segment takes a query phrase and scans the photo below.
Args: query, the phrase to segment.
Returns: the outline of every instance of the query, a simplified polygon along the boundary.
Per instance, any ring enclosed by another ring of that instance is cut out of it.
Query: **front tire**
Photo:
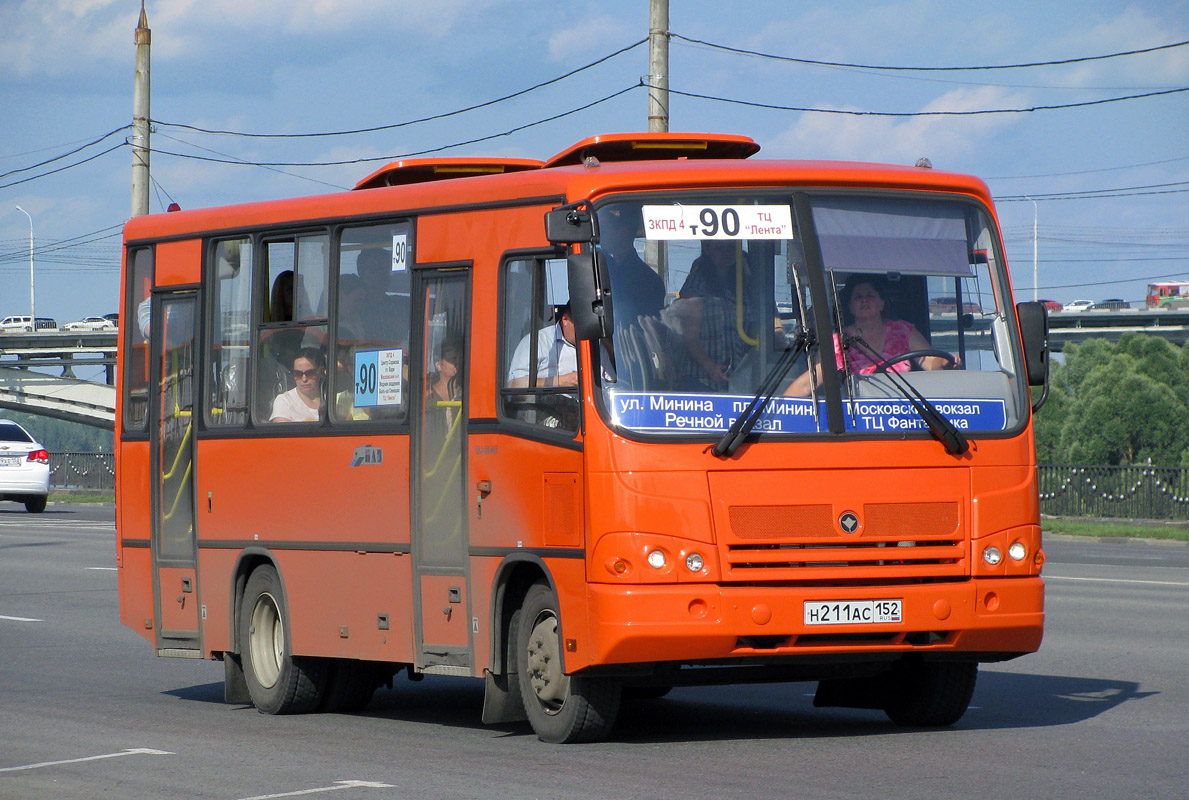
[[[620,706],[621,686],[614,680],[564,674],[556,597],[547,585],[536,584],[528,591],[512,632],[517,661],[518,678],[525,711],[533,730],[542,741],[553,743],[591,742],[604,738],[612,728]]]
[[[326,681],[328,671],[323,660],[293,656],[283,589],[275,567],[264,565],[254,570],[248,580],[240,610],[240,650],[245,681],[253,704],[264,714],[294,714],[311,712],[318,706]]]
[[[969,705],[977,678],[978,664],[974,662],[918,662],[903,665],[893,672],[885,708],[886,715],[897,725],[908,727],[938,727],[952,725],[963,716]]]

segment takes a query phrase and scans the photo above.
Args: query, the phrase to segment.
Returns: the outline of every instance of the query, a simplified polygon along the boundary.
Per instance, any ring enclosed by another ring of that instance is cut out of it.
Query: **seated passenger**
[[[884,318],[886,282],[883,278],[870,274],[856,273],[849,276],[839,299],[853,321],[843,329],[846,335],[861,340],[846,349],[846,366],[854,374],[871,374],[888,361],[911,351],[932,349],[928,340],[908,321]],[[918,358],[898,361],[887,366],[891,371],[904,372],[914,368],[929,370],[952,368],[958,364],[957,356],[947,360],[939,356],[926,356]],[[797,378],[784,393],[789,396],[807,396],[810,392],[810,373],[807,371]],[[836,363],[839,370],[844,369],[843,352],[839,336],[835,333],[834,340]],[[816,367],[816,376],[820,380],[821,373],[820,364]]]
[[[322,405],[321,388],[325,375],[325,359],[321,351],[315,348],[302,348],[294,358],[292,365],[292,375],[296,385],[293,388],[276,396],[269,422],[294,422],[319,421]]]

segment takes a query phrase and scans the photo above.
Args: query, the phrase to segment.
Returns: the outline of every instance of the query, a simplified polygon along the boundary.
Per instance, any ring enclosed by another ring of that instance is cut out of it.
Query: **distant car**
[[[1045,308],[1050,311],[1061,311],[1063,308],[1062,304],[1052,300],[1046,299],[1041,299],[1037,301],[1044,305]]]
[[[1108,310],[1110,311],[1128,309],[1130,306],[1129,302],[1119,298],[1109,298],[1093,305],[1093,310]]]
[[[40,317],[36,319],[36,328],[38,331],[45,330],[58,330],[58,325],[55,319]]]
[[[957,299],[953,296],[941,296],[931,299],[929,306],[929,312],[932,314],[938,314],[955,313],[957,306]],[[970,314],[977,314],[982,312],[981,308],[977,303],[966,301],[963,304],[963,313]]]
[[[24,503],[26,510],[31,513],[39,513],[45,510],[48,494],[50,468],[48,451],[21,426],[12,420],[0,419],[0,500],[9,500]]]
[[[1089,310],[1094,306],[1093,300],[1079,299],[1065,304],[1062,308],[1063,311],[1068,312],[1077,312]]]
[[[88,316],[81,320],[64,324],[62,329],[69,331],[92,331],[115,330],[117,326],[110,320],[102,316]]]
[[[102,316],[106,319],[112,322],[114,326],[118,328],[119,322],[119,313],[109,313]]]
[[[34,328],[33,318],[28,315],[14,315],[3,318],[0,322],[0,331],[9,332],[32,332]]]

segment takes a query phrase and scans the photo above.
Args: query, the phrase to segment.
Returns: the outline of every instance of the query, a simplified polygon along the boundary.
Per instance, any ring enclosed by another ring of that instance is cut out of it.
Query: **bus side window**
[[[250,238],[219,241],[214,246],[208,271],[212,278],[210,335],[207,363],[208,376],[205,415],[207,425],[215,427],[243,427],[248,417],[248,373],[250,346],[252,251]]]
[[[122,327],[127,353],[121,368],[125,370],[124,387],[124,430],[142,432],[147,431],[149,394],[148,317],[147,310],[149,306],[154,275],[154,251],[152,247],[143,247],[129,251],[127,256],[129,276],[127,283],[130,296],[127,308],[136,311],[138,318],[137,322],[125,321]],[[145,324],[140,325],[141,307],[147,309],[143,315]]]
[[[331,372],[331,418],[338,423],[374,419],[403,422],[408,418],[408,346],[411,328],[411,275],[413,225],[408,221],[343,229],[338,249],[338,271],[335,292],[334,353]]]
[[[505,418],[570,433],[578,429],[580,404],[577,389],[579,365],[564,273],[559,261],[535,258],[511,260],[505,264],[499,348],[501,363],[500,415]]]

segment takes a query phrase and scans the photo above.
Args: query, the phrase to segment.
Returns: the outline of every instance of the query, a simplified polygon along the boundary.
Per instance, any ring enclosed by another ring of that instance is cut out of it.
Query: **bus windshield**
[[[612,200],[597,206],[598,244],[610,276],[614,332],[598,349],[601,406],[608,422],[624,433],[671,438],[723,433],[750,402],[787,348],[808,342],[777,383],[754,430],[774,436],[840,432],[882,434],[925,432],[926,423],[906,392],[925,398],[960,431],[988,434],[1018,429],[1027,416],[1026,378],[997,231],[988,213],[975,203],[923,194],[811,194],[799,216],[789,195],[757,194],[674,194]]]

